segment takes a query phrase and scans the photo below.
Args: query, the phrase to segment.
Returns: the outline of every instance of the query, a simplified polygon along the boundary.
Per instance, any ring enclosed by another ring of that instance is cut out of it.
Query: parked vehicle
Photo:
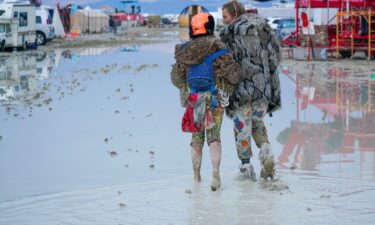
[[[37,45],[44,45],[48,42],[46,41],[51,41],[54,37],[55,36],[53,24],[52,26],[52,20],[50,14],[48,10],[44,8],[37,8],[36,11],[36,41]]]
[[[276,36],[280,42],[283,40],[293,32],[296,30],[295,19],[293,18],[282,18],[280,19],[279,20],[278,25],[276,29]]]
[[[6,20],[2,19],[1,21],[0,19],[0,51],[4,51],[5,47],[6,47],[6,43],[10,43],[12,42],[11,33],[11,29],[12,23],[11,25],[11,20]]]
[[[35,5],[22,3],[23,2],[14,2],[6,1],[0,4],[0,23],[3,28],[0,42],[2,49],[9,47],[15,48],[20,47],[26,50],[29,45],[35,45],[36,35],[35,9]]]
[[[267,23],[268,23],[273,30],[276,31],[280,18],[278,17],[270,17],[266,18]]]

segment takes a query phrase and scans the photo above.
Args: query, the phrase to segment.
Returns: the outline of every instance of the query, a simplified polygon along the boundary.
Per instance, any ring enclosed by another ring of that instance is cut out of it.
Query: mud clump
[[[112,157],[114,157],[118,155],[119,154],[115,151],[108,151],[108,154]]]
[[[281,191],[288,190],[289,188],[289,186],[283,184],[277,181],[267,181],[263,180],[260,184],[261,184],[261,188],[269,191]]]

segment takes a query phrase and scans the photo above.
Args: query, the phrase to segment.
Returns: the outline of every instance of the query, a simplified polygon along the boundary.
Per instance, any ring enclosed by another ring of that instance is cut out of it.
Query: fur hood
[[[189,65],[192,65],[202,63],[207,56],[212,54],[221,49],[226,48],[225,44],[212,36],[206,36],[197,38],[192,41],[183,44],[179,44],[175,46],[175,57],[176,61]]]
[[[236,89],[234,94],[230,100],[230,107],[227,108],[228,115],[232,117],[234,110],[250,101],[266,101],[269,103],[268,112],[273,112],[281,107],[280,88],[279,78],[277,68],[281,59],[280,47],[273,31],[266,22],[264,18],[254,14],[244,14],[232,23],[223,27],[220,34],[221,39],[232,53],[236,61],[240,63],[241,67],[241,80]]]
[[[205,58],[221,49],[226,48],[225,44],[223,42],[211,35],[197,38],[184,44],[179,44],[175,46],[175,55],[176,63],[172,66],[171,79],[173,84],[180,89],[182,106],[186,106],[189,95],[190,94],[187,89],[186,74],[191,65],[199,64],[203,62]],[[232,55],[228,53],[218,57],[213,63],[213,67],[215,75],[216,81],[224,90],[231,94],[234,92],[234,86],[240,82],[240,65],[234,60]]]

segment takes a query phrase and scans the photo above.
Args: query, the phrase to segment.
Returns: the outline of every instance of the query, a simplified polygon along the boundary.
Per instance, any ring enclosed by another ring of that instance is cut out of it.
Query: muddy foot
[[[268,160],[266,159],[261,170],[260,175],[263,179],[268,180],[266,179],[270,178],[272,182],[275,178],[275,171],[274,167],[275,165],[273,161],[274,160]]]
[[[214,172],[213,175],[211,186],[211,190],[214,191],[218,191],[216,190],[220,189],[221,185],[221,182],[219,172]]]

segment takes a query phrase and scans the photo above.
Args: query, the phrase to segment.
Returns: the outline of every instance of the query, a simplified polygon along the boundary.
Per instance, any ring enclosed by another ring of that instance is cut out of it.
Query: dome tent
[[[198,13],[205,12],[210,12],[205,7],[198,5],[192,5],[185,7],[181,12],[179,18],[179,26],[182,27],[189,27],[192,16],[193,16]]]

